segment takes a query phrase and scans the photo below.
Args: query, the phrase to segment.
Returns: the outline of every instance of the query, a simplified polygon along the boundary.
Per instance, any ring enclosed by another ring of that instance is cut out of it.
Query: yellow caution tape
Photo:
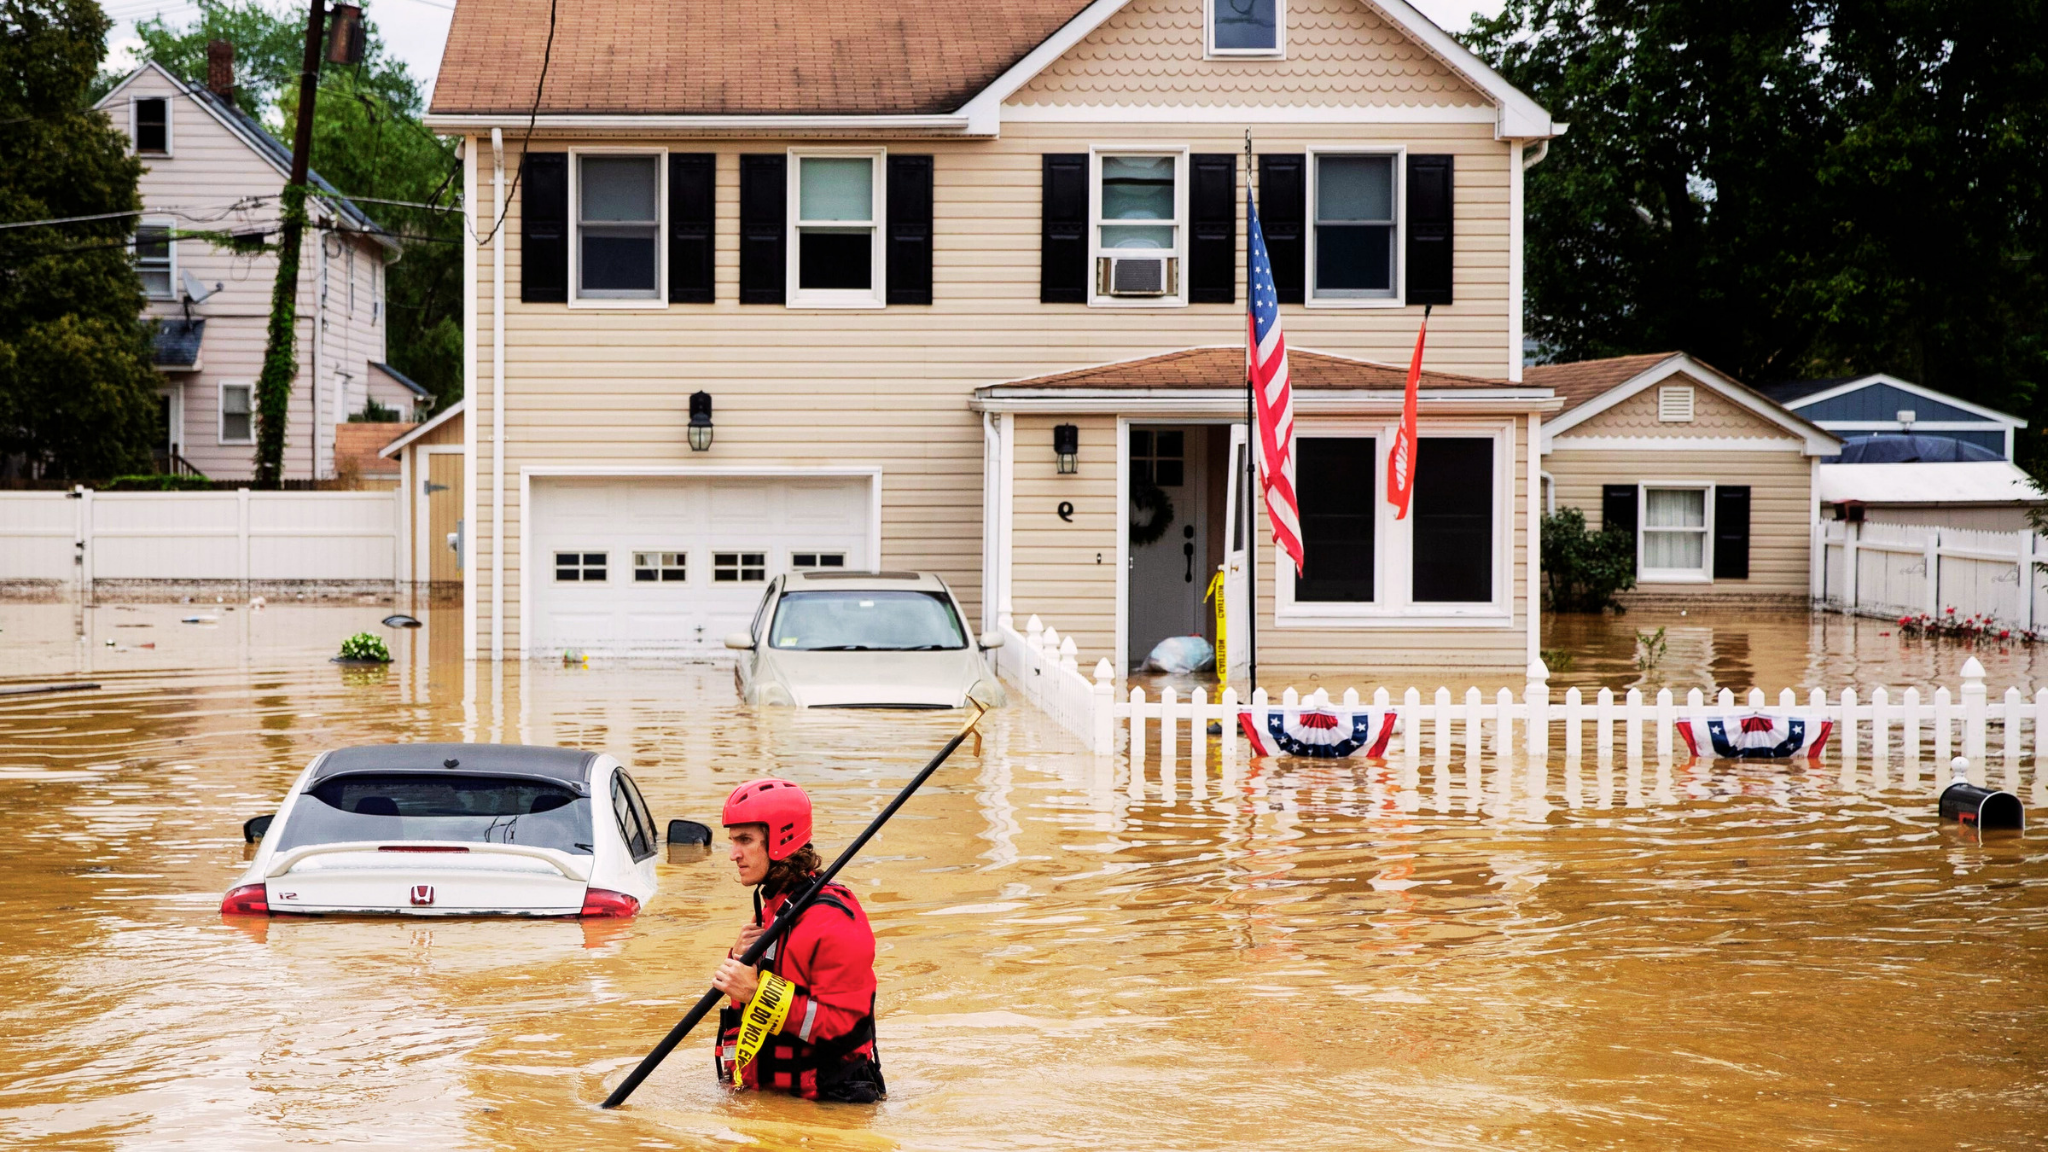
[[[754,996],[743,1013],[737,1047],[732,1081],[735,1086],[743,1084],[743,1069],[756,1058],[767,1037],[779,1031],[788,1014],[794,995],[792,983],[772,973],[762,973]]]
[[[1204,596],[1205,601],[1213,599],[1215,603],[1215,628],[1216,640],[1214,645],[1215,669],[1219,683],[1226,683],[1228,677],[1226,599],[1224,593],[1225,575],[1220,568],[1214,575]]]

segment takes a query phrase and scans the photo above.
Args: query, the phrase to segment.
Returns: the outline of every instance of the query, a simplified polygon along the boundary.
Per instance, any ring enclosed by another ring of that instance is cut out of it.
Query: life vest
[[[869,1104],[887,1095],[876,1044],[872,963],[866,964],[867,1010],[849,1029],[837,1036],[804,1040],[812,1025],[803,1017],[817,1011],[816,991],[806,983],[819,953],[832,946],[858,946],[863,937],[870,957],[874,940],[854,895],[842,886],[829,883],[786,933],[764,953],[762,968],[792,982],[804,1010],[793,1010],[782,1032],[769,1036],[743,1073],[740,1087],[789,1092],[805,1098]],[[720,1082],[732,1085],[742,1013],[728,1005],[720,1009],[720,1037],[714,1059]],[[789,943],[799,930],[816,933],[810,957],[793,956]],[[758,887],[754,894],[756,926],[766,923]],[[827,994],[850,992],[852,988],[819,988]],[[815,917],[829,917],[827,924],[815,922]]]

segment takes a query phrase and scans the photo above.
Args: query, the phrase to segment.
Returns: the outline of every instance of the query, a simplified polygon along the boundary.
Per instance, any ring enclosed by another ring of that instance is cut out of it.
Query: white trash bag
[[[1190,674],[1214,669],[1215,660],[1214,648],[1201,636],[1174,636],[1161,641],[1151,652],[1144,663],[1147,670],[1173,674]]]

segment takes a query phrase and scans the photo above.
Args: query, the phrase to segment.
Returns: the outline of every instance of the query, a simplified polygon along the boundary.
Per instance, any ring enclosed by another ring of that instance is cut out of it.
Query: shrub
[[[106,483],[103,490],[112,491],[197,491],[214,490],[215,484],[205,476],[163,473],[159,474],[134,474],[115,477]]]
[[[358,661],[391,662],[391,657],[383,640],[375,635],[365,632],[359,632],[343,642],[338,657],[343,660]]]
[[[1561,612],[1601,612],[1611,607],[1618,613],[1624,611],[1614,594],[1634,587],[1635,544],[1630,533],[1615,528],[1597,533],[1587,531],[1583,510],[1573,507],[1545,516],[1542,521],[1541,562],[1546,584],[1546,608]]]

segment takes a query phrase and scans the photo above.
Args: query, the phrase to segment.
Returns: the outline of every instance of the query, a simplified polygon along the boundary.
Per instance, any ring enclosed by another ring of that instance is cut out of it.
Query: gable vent
[[[1659,390],[1658,419],[1661,423],[1691,423],[1694,419],[1694,388],[1689,385],[1662,386]]]

